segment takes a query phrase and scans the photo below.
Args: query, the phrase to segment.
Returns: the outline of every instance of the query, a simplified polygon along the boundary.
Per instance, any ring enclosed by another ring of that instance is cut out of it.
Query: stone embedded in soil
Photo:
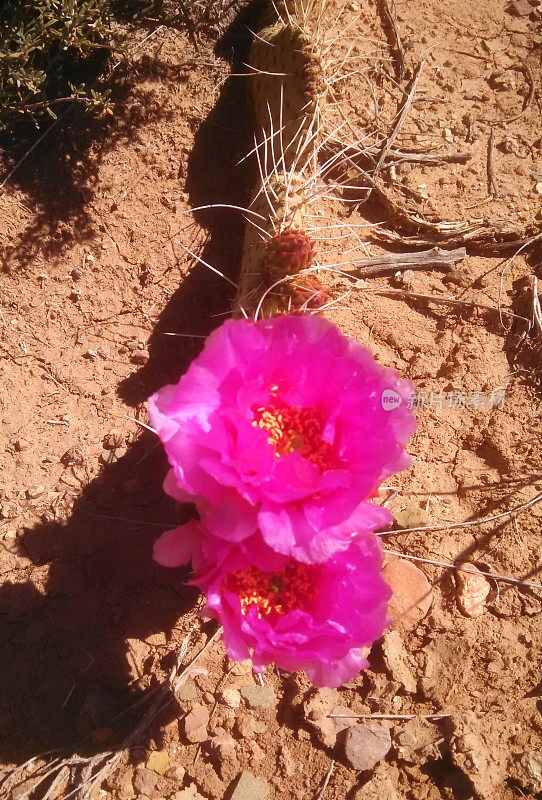
[[[441,737],[434,725],[420,717],[417,717],[404,723],[398,732],[394,737],[398,758],[403,762],[420,764],[424,762],[432,756],[432,744]]]
[[[417,689],[417,683],[416,678],[409,664],[408,655],[399,631],[391,629],[385,634],[382,646],[385,665],[392,677],[402,685],[408,693],[415,693]]]
[[[120,770],[115,781],[115,793],[118,799],[119,800],[131,800],[135,797],[135,793],[132,780],[133,776],[133,768],[129,766]]]
[[[169,765],[169,756],[166,748],[161,750],[153,751],[149,754],[146,764],[147,768],[161,775],[164,774]]]
[[[136,769],[133,780],[133,787],[136,793],[151,796],[155,788],[158,778],[157,774],[147,768],[141,767]]]
[[[279,753],[278,755],[280,768],[287,777],[291,777],[295,774],[297,767],[297,763],[293,757],[289,749],[285,744],[279,748]]]
[[[27,499],[36,499],[40,497],[45,491],[45,487],[42,485],[33,485],[28,487],[25,493]]]
[[[380,760],[384,758],[391,748],[391,739],[389,731],[376,723],[369,722],[353,726],[346,731],[344,742],[344,754],[347,760],[354,769],[364,771],[372,769]]]
[[[195,701],[197,698],[197,691],[195,685],[190,683],[188,683],[178,687],[175,691],[175,695],[178,700],[183,701]]]
[[[200,743],[208,738],[207,727],[209,722],[210,712],[205,706],[199,705],[195,705],[192,709],[186,716],[184,720],[184,730],[186,738],[193,743]]]
[[[399,794],[396,788],[400,780],[400,775],[399,771],[394,764],[384,763],[377,765],[369,780],[356,790],[351,800],[403,800],[404,796]]]
[[[220,701],[225,705],[229,707],[234,709],[239,707],[241,703],[241,695],[238,690],[233,688],[229,688],[222,691],[220,695]]]
[[[173,764],[169,766],[165,772],[165,777],[177,783],[181,783],[184,779],[186,772],[185,768],[180,764]]]
[[[232,674],[236,676],[242,676],[251,674],[252,670],[252,661],[250,658],[237,662],[230,659],[229,664],[231,668]]]
[[[410,506],[401,511],[394,512],[393,516],[394,516],[397,526],[401,529],[408,529],[421,527],[425,527],[431,524],[430,518],[427,511],[418,506]]]
[[[469,562],[466,562],[461,565],[473,572],[465,572],[457,570],[455,574],[456,592],[456,602],[459,609],[464,615],[471,617],[477,617],[484,613],[486,606],[486,601],[491,589],[490,584],[475,565]]]
[[[253,709],[262,708],[266,708],[277,699],[274,691],[269,687],[256,685],[242,686],[240,692],[246,702],[248,707]]]
[[[533,794],[537,794],[542,792],[542,754],[538,751],[530,750],[522,753],[516,758],[511,761],[509,768],[510,776],[519,783],[522,788]]]
[[[269,784],[263,778],[259,778],[247,771],[243,771],[231,796],[231,800],[265,800],[269,796],[270,790]]]
[[[395,558],[386,563],[383,569],[383,577],[392,590],[393,594],[389,601],[388,612],[393,628],[406,631],[415,627],[428,612],[432,602],[432,591],[431,586],[425,574],[410,561],[400,558]]]
[[[238,735],[243,738],[248,739],[254,736],[255,732],[255,726],[256,720],[251,716],[242,716],[237,719],[235,725],[235,730]]]

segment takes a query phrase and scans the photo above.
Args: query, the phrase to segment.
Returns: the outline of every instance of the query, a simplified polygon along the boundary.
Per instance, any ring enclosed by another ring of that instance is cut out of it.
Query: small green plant
[[[38,124],[46,115],[55,118],[57,109],[64,104],[77,101],[90,108],[107,110],[107,92],[93,90],[88,85],[89,74],[93,79],[96,74],[96,66],[109,51],[113,34],[109,15],[111,0],[4,0],[0,9],[0,129],[8,127],[18,119],[26,117]]]

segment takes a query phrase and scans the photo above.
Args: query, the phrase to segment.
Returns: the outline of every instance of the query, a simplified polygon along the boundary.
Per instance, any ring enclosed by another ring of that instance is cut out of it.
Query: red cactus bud
[[[314,243],[304,231],[288,228],[274,235],[266,245],[266,252],[262,260],[262,269],[270,280],[275,281],[287,275],[295,274],[302,270],[312,266],[314,258]]]

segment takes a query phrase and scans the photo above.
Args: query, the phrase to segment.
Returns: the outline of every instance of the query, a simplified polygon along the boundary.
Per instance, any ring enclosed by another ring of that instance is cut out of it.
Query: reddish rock
[[[486,606],[486,601],[491,589],[490,584],[474,564],[467,562],[461,565],[472,572],[456,571],[455,575],[456,591],[456,602],[459,609],[465,616],[474,617],[479,616],[484,613]]]
[[[391,747],[391,738],[388,730],[380,725],[370,722],[359,724],[347,730],[344,741],[344,755],[353,768],[360,771],[370,770],[387,754]]]
[[[189,742],[196,743],[200,743],[208,738],[207,727],[209,723],[210,714],[209,709],[202,705],[195,705],[192,709],[186,716],[184,720],[184,733]]]
[[[415,627],[428,612],[432,601],[432,591],[431,586],[425,574],[410,561],[401,558],[397,558],[389,561],[383,568],[383,577],[392,589],[393,594],[389,602],[388,611],[393,627],[400,630],[409,630]]]

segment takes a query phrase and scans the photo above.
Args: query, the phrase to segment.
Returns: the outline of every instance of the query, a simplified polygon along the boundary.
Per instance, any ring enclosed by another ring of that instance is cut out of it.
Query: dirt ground
[[[89,122],[70,109],[12,175],[0,193],[0,419],[0,776],[8,777],[1,795],[20,800],[35,788],[27,779],[56,755],[79,757],[123,753],[93,798],[322,798],[329,800],[540,797],[542,792],[540,655],[541,591],[492,579],[474,616],[465,613],[464,596],[475,587],[440,565],[415,562],[432,584],[432,606],[411,625],[392,627],[370,653],[371,669],[339,690],[312,690],[304,674],[264,673],[265,699],[257,703],[246,688],[260,685],[249,666],[230,663],[218,636],[184,678],[175,700],[161,703],[127,747],[122,747],[177,662],[186,666],[217,627],[201,618],[202,599],[184,582],[187,571],[161,569],[151,558],[153,541],[164,530],[188,519],[191,510],[179,507],[161,491],[167,464],[161,447],[145,426],[147,396],[180,376],[200,350],[203,339],[230,311],[234,292],[228,282],[192,258],[190,251],[236,281],[245,221],[232,209],[192,210],[206,204],[247,205],[256,176],[255,159],[242,160],[254,144],[244,65],[259,3],[233,5],[217,27],[192,34],[183,24],[132,30],[129,50],[112,72],[114,116]],[[472,245],[454,271],[424,270],[402,278],[389,274],[361,281],[329,278],[332,304],[325,315],[414,383],[418,429],[408,447],[414,465],[382,491],[401,528],[434,526],[436,530],[385,534],[386,549],[444,563],[464,558],[484,571],[540,583],[542,503],[505,515],[542,492],[540,366],[542,332],[533,321],[534,276],[542,280],[540,243],[507,247],[496,235],[494,247]],[[344,123],[352,140],[356,131],[376,147],[391,129],[415,66],[425,59],[415,98],[394,144],[405,152],[467,155],[441,163],[398,162],[381,173],[391,199],[430,224],[443,220],[517,231],[520,242],[540,234],[542,223],[542,6],[536,1],[465,3],[459,0],[400,1],[396,13],[405,56],[405,78],[394,74],[390,31],[373,3],[347,3],[336,25],[340,4],[332,3],[323,19],[330,56],[329,130]],[[323,265],[413,248],[417,238],[375,198],[359,203],[348,191],[332,191],[314,204],[310,225]],[[391,737],[391,748],[372,770],[353,766],[344,747],[349,728],[373,714]],[[5,178],[35,136],[3,144],[2,166]],[[235,784],[245,771],[259,779],[242,794]],[[69,797],[67,772],[49,797]],[[494,522],[446,526],[501,515]],[[47,779],[29,796],[44,796]],[[15,773],[11,771],[37,755],[41,758]]]

